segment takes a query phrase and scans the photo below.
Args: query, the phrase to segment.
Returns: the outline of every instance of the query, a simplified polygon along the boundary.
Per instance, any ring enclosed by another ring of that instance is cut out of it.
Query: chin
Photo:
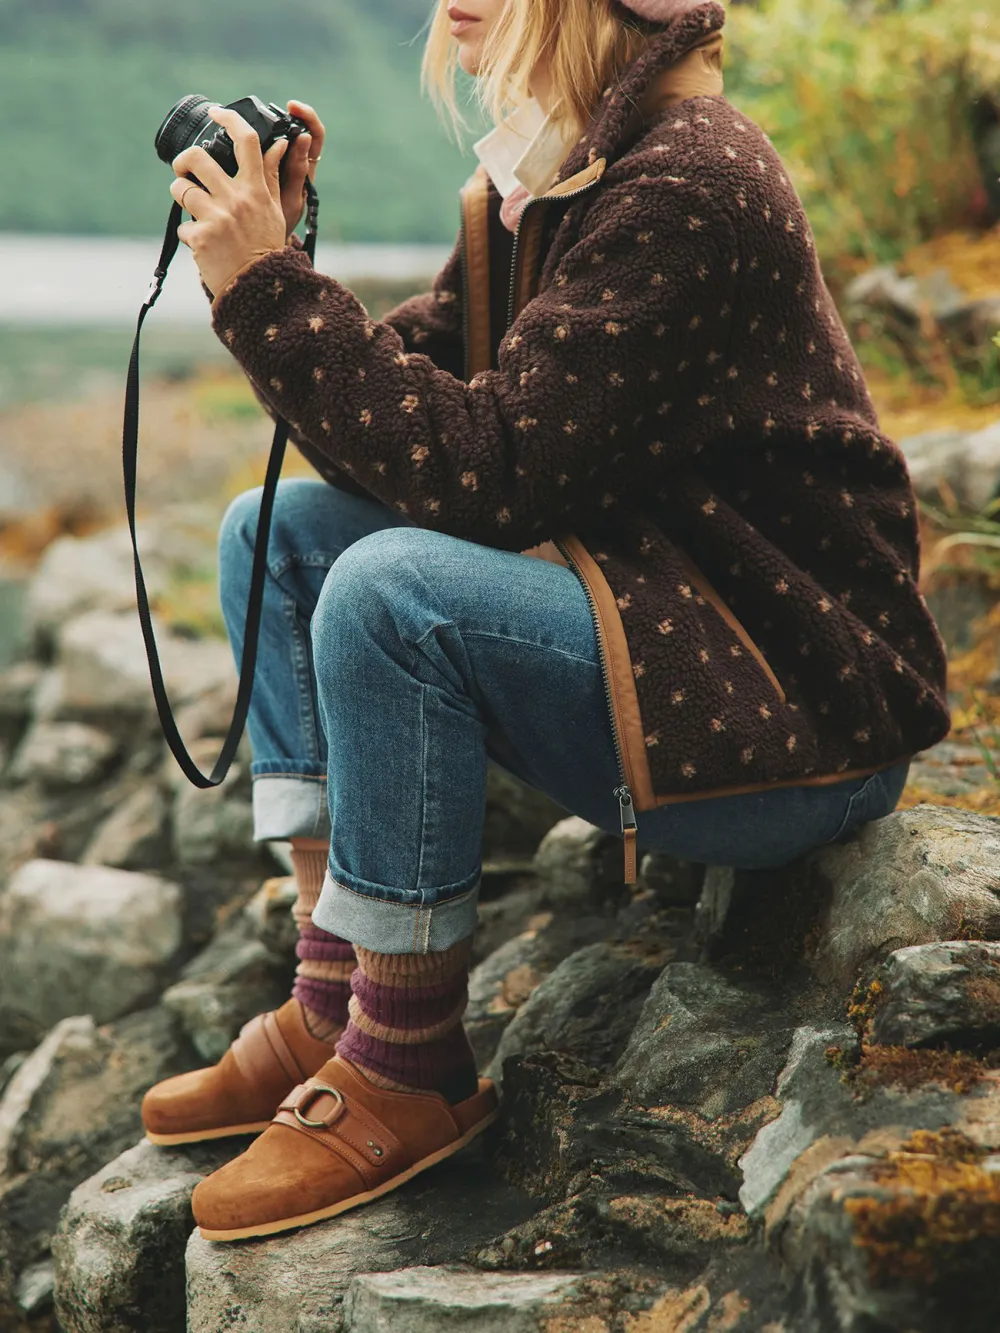
[[[474,77],[478,75],[481,60],[480,43],[459,43],[458,62],[460,67],[467,75]]]

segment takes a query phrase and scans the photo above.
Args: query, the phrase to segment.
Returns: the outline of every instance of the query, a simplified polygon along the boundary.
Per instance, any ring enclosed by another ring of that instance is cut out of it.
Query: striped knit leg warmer
[[[306,848],[293,844],[291,853],[298,894],[292,911],[299,931],[296,953],[299,960],[293,994],[303,1007],[306,1024],[314,1038],[335,1043],[347,1025],[351,975],[357,966],[352,944],[313,925],[310,917],[319,899],[328,860],[328,849]]]
[[[467,1003],[471,938],[441,953],[388,955],[357,948],[358,967],[353,976],[348,1025],[336,1048],[338,1054],[358,1067],[377,1086],[404,1091],[438,1091],[453,1104],[476,1094],[478,1083],[475,1059],[461,1022]]]

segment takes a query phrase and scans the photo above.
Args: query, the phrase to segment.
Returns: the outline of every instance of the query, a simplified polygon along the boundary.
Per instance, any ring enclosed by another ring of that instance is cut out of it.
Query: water
[[[159,256],[161,239],[59,237],[4,233],[0,235],[0,325],[23,327],[117,327],[133,325]],[[450,253],[450,246],[356,244],[319,246],[316,268],[350,285],[365,280],[412,282],[415,291],[437,273]],[[190,251],[181,246],[153,317],[159,324],[206,325],[208,307]]]

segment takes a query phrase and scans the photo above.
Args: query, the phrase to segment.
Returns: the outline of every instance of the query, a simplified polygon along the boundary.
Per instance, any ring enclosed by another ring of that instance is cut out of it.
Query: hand
[[[195,220],[181,224],[177,233],[179,240],[191,249],[205,285],[218,296],[235,275],[256,259],[286,246],[286,235],[279,178],[280,163],[288,148],[288,140],[280,139],[262,157],[258,135],[239,114],[227,108],[211,107],[208,114],[228,132],[234,144],[238,173],[233,178],[201,147],[190,147],[172,161],[176,177],[170,188],[171,195]],[[200,184],[192,183],[187,174],[195,174]]]
[[[296,101],[289,101],[286,106],[289,113],[304,121],[309,127],[310,133],[301,135],[291,146],[286,159],[281,194],[281,200],[286,226],[286,236],[290,237],[302,218],[305,206],[304,184],[307,173],[310,180],[315,181],[316,164],[322,153],[325,140],[325,127],[313,108],[307,104]]]

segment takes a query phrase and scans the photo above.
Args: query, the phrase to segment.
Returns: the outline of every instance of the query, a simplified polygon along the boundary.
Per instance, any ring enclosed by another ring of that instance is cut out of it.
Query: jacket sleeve
[[[428,355],[410,351],[394,326],[373,320],[349,289],[311,270],[305,257],[284,250],[257,260],[215,302],[213,326],[273,406],[292,415],[308,439],[381,499],[423,526],[515,552],[599,520],[644,480],[641,459],[647,448],[664,455],[657,462],[684,461],[693,446],[685,436],[671,434],[668,423],[674,397],[696,393],[719,336],[719,310],[731,302],[736,241],[729,218],[701,185],[645,174],[602,189],[544,290],[526,305],[500,344],[498,368],[476,375],[468,384],[436,366]]]
[[[436,366],[459,379],[464,378],[463,290],[460,245],[457,241],[452,254],[434,281],[431,291],[408,299],[387,313],[382,320],[402,338],[403,350],[408,353],[416,352],[427,356]]]

